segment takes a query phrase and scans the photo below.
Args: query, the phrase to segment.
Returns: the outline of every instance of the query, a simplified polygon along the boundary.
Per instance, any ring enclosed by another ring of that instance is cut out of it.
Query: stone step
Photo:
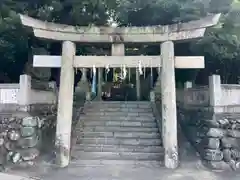
[[[119,111],[121,112],[85,112],[83,113],[87,116],[108,116],[123,117],[154,117],[154,114],[151,112],[123,112]]]
[[[128,121],[107,121],[95,120],[97,121],[91,120],[93,121],[83,121],[79,123],[79,125],[87,127],[94,126],[107,126],[124,127],[140,127],[138,128],[145,127],[153,127],[153,128],[157,127],[157,126],[156,122],[148,122],[134,121],[136,122]]]
[[[162,153],[164,152],[164,148],[161,146],[143,146],[125,145],[102,145],[92,144],[88,144],[86,145],[80,145],[73,147],[72,151],[74,152],[76,151],[93,152],[137,152],[154,153]]]
[[[118,120],[133,121],[155,121],[155,117],[143,116],[131,117],[133,116],[105,116],[89,115],[83,115],[85,114],[81,115],[79,119],[82,120],[109,120],[113,121]]]
[[[87,137],[81,138],[77,138],[76,143],[79,144],[85,145],[86,144],[94,144],[111,145],[135,145],[152,146],[161,146],[162,144],[162,143],[161,139],[157,138],[147,139],[140,138],[142,139],[136,138],[85,138]]]
[[[104,126],[96,126],[94,127],[84,127],[83,129],[79,127],[76,127],[75,131],[77,132],[75,133],[81,132],[79,131],[86,132],[157,132],[159,131],[158,128],[140,127],[142,128],[136,127],[122,127],[106,126],[108,127]]]
[[[123,168],[130,167],[128,168],[143,167],[154,168],[158,168],[163,166],[161,162],[163,161],[151,160],[153,161],[145,161],[131,160],[125,161],[127,160],[92,160],[76,159],[72,159],[70,163],[70,165],[78,166],[83,167],[91,167],[96,166],[96,167],[100,166],[104,166],[104,167],[108,166],[112,166],[110,167],[117,165],[119,168],[120,164]]]
[[[150,101],[89,101],[91,102],[86,102],[86,104],[96,104],[94,105],[101,104],[99,105],[104,104],[131,104],[129,105],[134,104],[139,104],[141,105],[150,104]]]
[[[78,132],[78,137],[104,137],[102,138],[107,137],[117,137],[134,138],[159,138],[161,137],[159,133],[157,132],[80,132],[79,134]]]
[[[97,106],[99,107],[92,106],[94,107],[88,107],[83,110],[86,112],[119,112],[130,113],[128,112],[135,113],[146,113],[151,112],[151,113],[153,112],[152,108],[130,108],[114,107],[106,107],[108,108],[101,107]]]
[[[97,102],[85,103],[84,107],[89,108],[95,107],[95,108],[99,107],[104,108],[108,107],[113,108],[151,108],[151,104],[149,102],[145,103],[131,103],[127,102],[129,103],[121,102],[113,102],[107,101],[109,102],[105,102],[101,101],[103,102]]]
[[[145,160],[155,160],[153,161],[160,160],[158,161],[163,160],[164,156],[164,153],[143,153],[133,152],[135,153],[129,152],[120,152],[122,153],[114,152],[89,152],[79,151],[77,152],[72,154],[72,158],[76,159],[87,160],[140,160],[138,161]]]

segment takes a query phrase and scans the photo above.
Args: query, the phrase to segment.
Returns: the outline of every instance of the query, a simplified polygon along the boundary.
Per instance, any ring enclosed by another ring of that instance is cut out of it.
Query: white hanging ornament
[[[106,68],[106,73],[108,74],[110,71],[110,67],[108,63],[105,68]]]
[[[142,75],[143,73],[141,61],[139,59],[138,66],[139,70],[139,74]]]
[[[123,79],[125,79],[127,75],[127,72],[126,65],[123,65]]]
[[[96,75],[96,67],[97,66],[93,65],[93,75]]]

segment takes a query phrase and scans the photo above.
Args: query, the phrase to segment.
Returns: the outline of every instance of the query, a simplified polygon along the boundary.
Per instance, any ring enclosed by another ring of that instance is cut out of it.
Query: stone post
[[[73,106],[73,102],[74,80],[74,69],[73,64],[76,51],[76,47],[74,42],[68,41],[64,41],[62,45],[62,54],[61,65],[60,84],[59,91],[58,110],[57,119],[56,138],[56,142],[57,154],[56,158],[57,162],[60,167],[65,167],[69,165],[70,159],[71,134],[72,116]]]
[[[193,83],[189,81],[188,81],[184,83],[184,89],[188,89],[193,87]]]
[[[151,102],[155,102],[155,92],[154,91],[150,91],[150,99],[149,97],[150,101]]]
[[[187,97],[188,93],[188,89],[192,88],[193,87],[193,83],[189,81],[185,82],[184,85],[183,94],[181,98],[183,98],[183,107],[186,108],[187,108],[188,102],[188,95]]]
[[[86,99],[86,100],[90,100],[91,96],[91,92],[89,91],[91,91],[89,87],[89,85],[87,79],[87,69],[85,68],[83,68],[81,69],[82,75],[79,85],[80,87],[81,85],[80,89],[82,89],[82,93],[83,92]]]
[[[165,166],[172,169],[177,168],[179,163],[178,157],[178,153],[177,130],[177,121],[176,98],[175,78],[174,55],[174,43],[171,41],[166,41],[168,42],[163,42],[161,45],[162,67],[161,72],[161,82],[162,116],[162,121],[163,129],[162,136],[164,145],[165,153]]]
[[[212,106],[215,113],[215,111],[217,106],[220,106],[221,104],[222,91],[221,86],[221,80],[220,75],[211,75],[213,76],[209,76],[209,96],[210,106]]]
[[[140,101],[141,97],[141,90],[140,87],[141,89],[140,84],[140,75],[139,70],[140,69],[136,68],[136,90],[137,100]]]
[[[130,84],[131,81],[131,68],[128,68],[128,80]]]
[[[97,100],[101,101],[102,99],[102,91],[103,77],[103,68],[98,68],[98,87],[97,96]]]
[[[150,70],[151,82],[150,84],[152,90],[153,87],[153,68],[151,66]]]
[[[117,44],[112,44],[111,53],[112,56],[124,56],[125,54],[125,45],[122,43],[115,43]],[[113,70],[113,74],[114,76],[115,69],[114,67]]]
[[[23,110],[24,108],[27,112],[27,106],[31,104],[31,76],[24,74],[25,75],[20,75],[19,85],[20,87],[18,97],[18,104],[23,107]]]
[[[86,82],[87,80],[87,69],[86,68],[82,68],[82,74],[81,81],[82,81]]]
[[[156,82],[155,85],[154,90],[157,97],[160,97],[161,91],[161,68],[157,68],[158,73],[158,77]],[[153,70],[151,67],[151,75],[152,75],[151,79],[152,83],[151,81],[152,84],[152,88],[154,86],[153,81]],[[157,98],[158,100],[160,99],[158,98]]]

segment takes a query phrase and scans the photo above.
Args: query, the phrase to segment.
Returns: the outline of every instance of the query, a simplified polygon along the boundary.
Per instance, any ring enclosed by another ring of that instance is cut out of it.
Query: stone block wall
[[[197,108],[189,110],[179,108],[178,117],[183,130],[186,136],[199,153],[203,161],[203,164],[212,169],[218,170],[227,169],[240,170],[240,114],[236,113],[213,113],[213,109],[204,107],[206,108]]]
[[[48,157],[48,161],[53,162],[52,160],[54,160],[56,151],[55,144],[56,123],[57,117],[57,104],[35,104],[26,106],[14,104],[0,104],[0,171],[1,171],[7,168],[16,167],[27,167],[31,166],[35,164],[44,157]],[[72,127],[74,128],[81,113],[81,109],[84,105],[86,94],[81,92],[76,92],[74,97],[73,112],[73,116]]]
[[[0,170],[4,170],[4,168],[13,165],[33,165],[35,160],[39,157],[40,154],[44,152],[45,148],[43,147],[51,147],[48,145],[53,144],[54,139],[51,139],[51,133],[55,132],[56,116],[56,109],[55,105],[33,105],[26,107],[21,107],[16,105],[15,111],[5,111],[0,113]],[[28,111],[20,111],[27,108]]]

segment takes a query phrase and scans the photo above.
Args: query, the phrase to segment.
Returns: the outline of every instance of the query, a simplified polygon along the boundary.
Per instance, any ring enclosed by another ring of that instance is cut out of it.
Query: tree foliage
[[[161,25],[188,21],[198,19],[212,13],[223,13],[221,21],[217,27],[209,29],[203,39],[180,45],[176,45],[176,54],[181,55],[204,55],[206,59],[206,68],[201,71],[192,71],[185,76],[187,71],[179,71],[180,75],[184,77],[183,80],[190,79],[202,83],[206,83],[207,76],[212,73],[220,73],[225,82],[236,83],[240,74],[237,68],[240,56],[239,52],[240,36],[239,30],[240,24],[239,16],[240,10],[240,5],[239,0],[143,0],[82,0],[80,1],[71,0],[1,0],[0,13],[0,52],[1,56],[0,77],[0,81],[6,81],[5,75],[14,81],[18,81],[18,75],[25,71],[30,71],[34,74],[39,74],[38,69],[30,70],[26,70],[26,64],[31,64],[31,59],[33,54],[38,53],[59,54],[61,50],[60,44],[41,40],[34,38],[30,30],[21,26],[17,13],[22,13],[43,20],[79,26],[102,25],[108,25],[110,20],[116,21],[121,26],[138,26]],[[158,52],[159,47],[148,46],[144,47],[143,52],[153,54]],[[88,49],[81,46],[77,50],[82,53],[87,53]]]

